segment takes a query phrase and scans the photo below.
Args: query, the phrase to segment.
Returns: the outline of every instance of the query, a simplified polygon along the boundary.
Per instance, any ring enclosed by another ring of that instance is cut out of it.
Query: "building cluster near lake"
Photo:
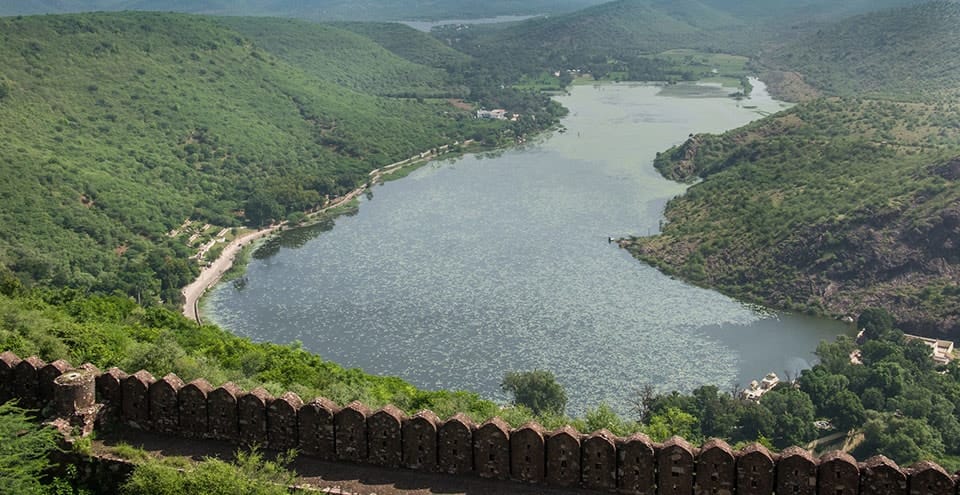
[[[917,340],[922,342],[932,349],[932,358],[937,364],[946,365],[954,359],[954,342],[912,335],[906,334],[904,336],[907,341]]]
[[[481,109],[476,111],[476,117],[479,119],[505,120],[516,121],[520,119],[520,115],[515,113],[510,114],[504,109],[485,110]]]

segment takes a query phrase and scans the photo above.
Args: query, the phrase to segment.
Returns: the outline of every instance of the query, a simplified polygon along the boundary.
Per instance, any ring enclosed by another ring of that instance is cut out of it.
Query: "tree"
[[[537,415],[547,413],[560,415],[564,412],[567,401],[567,397],[563,388],[556,380],[552,372],[540,370],[521,372],[507,372],[500,387],[513,395],[515,404],[526,406]]]
[[[823,408],[824,414],[829,417],[834,426],[842,430],[848,430],[854,428],[861,427],[866,418],[865,409],[860,398],[855,394],[849,390],[844,390],[840,391],[835,395],[828,399]]]
[[[837,394],[848,388],[849,380],[843,375],[830,373],[827,369],[822,366],[818,365],[811,369],[802,371],[798,383],[802,391],[809,395],[819,414],[828,415],[824,408],[828,401]]]
[[[924,458],[942,458],[945,449],[940,435],[921,419],[898,417],[890,412],[881,414],[872,414],[863,429],[865,438],[859,449],[865,452],[883,454],[892,459],[899,464],[906,465]]]
[[[862,405],[867,409],[871,409],[879,412],[885,408],[886,398],[883,394],[883,392],[877,388],[873,387],[867,387],[860,396]]]
[[[250,224],[260,227],[270,224],[275,220],[282,219],[285,215],[285,210],[273,195],[263,190],[258,189],[253,192],[244,205],[244,215]]]
[[[30,418],[27,411],[17,406],[12,401],[0,405],[0,493],[19,494],[36,494],[45,493],[42,485],[39,481],[43,472],[49,465],[48,454],[56,448],[57,431],[49,427],[43,427]]]
[[[731,440],[739,441],[743,440],[752,441],[758,439],[760,436],[769,438],[773,436],[776,419],[770,411],[764,406],[760,404],[748,403],[744,406],[738,422],[737,436]]]
[[[761,398],[760,405],[768,410],[774,419],[773,434],[771,438],[775,445],[782,448],[792,445],[802,445],[816,437],[816,432],[813,425],[814,417],[814,405],[807,393],[787,386],[766,394]]]
[[[730,438],[733,434],[738,420],[739,413],[742,408],[740,402],[729,394],[720,393],[717,386],[703,386],[696,389],[691,393],[697,398],[700,411],[700,429],[705,437]]]
[[[869,339],[874,339],[878,338],[887,332],[893,329],[893,317],[889,312],[881,308],[866,308],[858,318],[857,323],[858,328],[863,329],[865,337]]]
[[[601,429],[605,429],[615,434],[626,436],[636,430],[636,423],[631,424],[620,417],[610,406],[605,403],[601,403],[597,408],[588,409],[584,417],[586,431],[593,432]]]
[[[654,414],[651,418],[649,423],[644,429],[646,434],[655,441],[663,441],[675,435],[682,437],[691,442],[698,442],[701,436],[698,432],[697,421],[696,417],[677,408],[669,407],[661,413]]]
[[[840,336],[833,342],[823,341],[819,344],[815,353],[820,360],[822,366],[832,373],[844,373],[850,366],[849,354],[855,349],[855,344],[848,336]]]
[[[888,362],[884,361],[877,364],[870,369],[870,377],[868,380],[868,385],[880,389],[887,397],[891,397],[899,395],[906,385],[908,377],[907,371],[899,364],[895,362]]]

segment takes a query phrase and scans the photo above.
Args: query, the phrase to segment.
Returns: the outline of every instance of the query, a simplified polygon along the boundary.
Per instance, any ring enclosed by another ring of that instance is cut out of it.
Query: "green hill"
[[[99,291],[117,291],[174,301],[195,270],[183,241],[171,239],[165,234],[188,218],[226,227],[267,222],[315,205],[362,182],[369,170],[453,140],[496,134],[497,123],[480,122],[444,101],[387,98],[373,94],[395,85],[414,91],[448,92],[432,68],[413,64],[352,33],[328,26],[267,20],[261,29],[254,20],[235,19],[227,21],[176,14],[118,13],[0,19],[0,175],[0,260],[27,281]],[[320,50],[311,43],[327,43],[336,49]]]
[[[832,95],[868,95],[915,99],[927,98],[942,93],[946,87],[949,95],[955,95],[960,83],[960,60],[956,55],[960,49],[960,3],[953,1],[936,1],[917,6],[871,13],[842,21],[763,55],[762,63],[773,68],[800,72],[808,83]]]
[[[675,276],[768,306],[835,315],[855,315],[870,305],[890,309],[903,330],[960,337],[960,216],[960,108],[956,103],[926,104],[854,99],[820,100],[809,102],[722,135],[699,135],[657,157],[656,166],[668,177],[685,180],[697,177],[704,179],[667,205],[665,224],[660,235],[636,239],[629,247],[636,255]]]
[[[0,15],[15,15],[130,10],[192,13],[199,14],[293,17],[316,21],[351,20],[376,21],[425,20],[480,18],[510,15],[534,15],[567,12],[603,2],[600,0],[529,0],[522,2],[510,0],[495,0],[480,2],[460,0],[237,0],[5,0],[0,6]]]
[[[449,85],[446,71],[442,68],[403,58],[365,36],[337,27],[288,19],[237,17],[220,18],[221,23],[234,29],[273,55],[303,70],[311,77],[366,93],[388,96],[439,96],[462,97],[466,89]],[[389,26],[395,31],[403,32],[411,42],[408,57],[427,61],[445,61],[430,50],[437,41],[429,36],[405,26],[392,24],[378,24],[374,26]]]
[[[398,56],[414,63],[434,67],[451,67],[471,62],[470,57],[442,43],[433,37],[402,24],[394,23],[351,22],[337,24],[335,26],[358,33],[374,41]]]
[[[757,21],[775,22],[794,25],[813,22],[836,22],[842,18],[874,11],[922,3],[926,0],[846,0],[842,1],[828,0],[789,0],[785,1],[755,0],[701,0],[703,3],[746,19]]]
[[[589,73],[597,79],[660,80],[697,79],[696,75],[670,58],[658,57],[659,52],[684,48],[707,51],[746,52],[756,29],[732,15],[694,0],[674,2],[663,0],[618,0],[572,13],[502,25],[448,26],[434,30],[434,35],[457,49],[473,56],[487,66],[497,66],[504,80],[511,83],[531,77],[542,81],[550,79],[544,75],[559,72],[564,82],[568,79],[567,72]]]
[[[744,27],[743,23],[730,15],[704,5],[696,0],[685,0],[676,3],[663,0],[617,0],[569,14],[544,18],[539,18],[505,26],[476,26],[443,33],[448,38],[469,53],[500,52],[502,57],[532,56],[538,52],[540,60],[552,60],[578,56],[582,53],[618,56],[654,53],[668,49],[704,47],[708,41],[706,30]]]

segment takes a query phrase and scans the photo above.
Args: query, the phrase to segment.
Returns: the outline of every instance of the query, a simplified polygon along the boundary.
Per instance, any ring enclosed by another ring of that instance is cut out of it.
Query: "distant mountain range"
[[[772,48],[802,37],[845,17],[879,9],[917,4],[918,0],[855,0],[843,2],[820,0],[784,1],[737,0],[617,0],[566,14],[532,19],[507,25],[485,25],[466,27],[449,27],[436,34],[451,45],[484,60],[499,60],[505,66],[518,65],[552,70],[577,64],[585,65],[588,60],[612,57],[638,65],[635,57],[649,57],[667,49],[687,48],[710,52],[723,52],[755,57],[763,48]],[[642,70],[638,72],[656,74],[655,70]]]
[[[294,17],[318,21],[347,20],[371,20],[386,21],[459,19],[519,15],[553,14],[572,11],[602,2],[598,0],[488,0],[480,2],[461,0],[4,0],[0,5],[0,15],[21,15],[102,11],[137,10],[222,15],[240,15]]]

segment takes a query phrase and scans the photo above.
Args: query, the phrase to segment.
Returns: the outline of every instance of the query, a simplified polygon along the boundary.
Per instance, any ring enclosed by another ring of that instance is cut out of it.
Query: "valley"
[[[75,2],[5,2],[0,8],[0,345],[0,352],[179,376],[334,401],[465,416],[480,423],[498,415],[514,428],[533,420],[545,427],[644,435],[658,443],[678,434],[693,442],[722,437],[739,449],[754,442],[774,450],[831,436],[861,460],[880,453],[903,465],[930,459],[953,470],[960,466],[960,367],[932,360],[929,347],[904,333],[950,340],[960,337],[960,63],[960,5],[956,1],[566,0],[562,2],[355,2],[86,0]],[[183,290],[209,262],[239,256],[240,283],[218,285],[201,307],[208,317],[199,325],[182,314]],[[562,405],[546,410],[504,382],[515,371],[537,379]],[[734,390],[772,371],[784,382],[755,400],[745,400]],[[511,22],[441,24],[427,32],[394,21],[501,18]],[[226,245],[253,232],[278,233],[240,255]],[[411,157],[427,158],[397,174],[404,179],[380,185],[382,169]],[[340,218],[315,214],[346,201]]]

